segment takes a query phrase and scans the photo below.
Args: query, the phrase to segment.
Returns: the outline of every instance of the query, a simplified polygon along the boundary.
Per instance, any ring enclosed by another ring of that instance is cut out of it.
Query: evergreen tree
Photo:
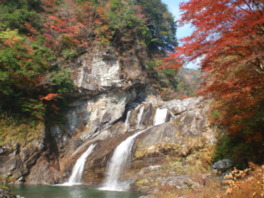
[[[151,30],[152,37],[148,45],[149,51],[151,53],[156,53],[156,54],[160,53],[165,54],[169,51],[172,52],[177,45],[176,32],[176,23],[173,16],[172,15],[168,10],[166,5],[161,2],[161,0],[137,0],[136,3],[142,7],[144,15],[146,16],[147,27]]]

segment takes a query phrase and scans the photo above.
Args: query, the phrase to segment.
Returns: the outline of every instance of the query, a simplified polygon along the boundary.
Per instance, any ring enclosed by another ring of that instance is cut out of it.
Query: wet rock
[[[143,134],[142,135],[140,138],[138,145],[142,148],[147,148],[155,144],[163,142],[172,143],[174,143],[176,140],[175,133],[174,135],[175,130],[174,126],[170,123],[164,123],[164,124],[157,126],[153,126],[155,127],[151,128]]]
[[[53,161],[53,164],[51,161],[44,157],[40,157],[37,162],[35,166],[31,168],[30,174],[26,179],[27,183],[30,184],[51,184],[58,183],[59,180],[62,176]]]

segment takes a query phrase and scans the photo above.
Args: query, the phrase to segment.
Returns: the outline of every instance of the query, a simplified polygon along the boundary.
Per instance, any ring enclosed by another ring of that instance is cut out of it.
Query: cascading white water
[[[126,131],[128,131],[130,129],[130,125],[129,121],[131,116],[131,111],[128,111],[127,114],[125,122]]]
[[[68,181],[62,185],[68,186],[67,185],[71,186],[72,185],[77,185],[81,184],[81,181],[84,168],[86,161],[89,156],[93,151],[93,150],[96,145],[97,144],[91,144],[88,149],[79,157],[75,164],[73,168],[72,173]]]
[[[130,181],[121,181],[119,180],[122,173],[125,167],[129,162],[131,158],[131,152],[134,141],[136,137],[148,129],[144,130],[140,131],[129,137],[118,145],[115,150],[106,170],[106,178],[100,190],[119,191],[124,191],[128,190],[130,185]]]
[[[132,181],[125,180],[121,180],[120,177],[124,170],[126,165],[130,162],[131,158],[131,153],[134,141],[137,136],[149,129],[149,128],[146,129],[138,132],[129,137],[119,144],[114,151],[113,155],[108,164],[106,172],[106,178],[101,188],[99,188],[100,190],[119,191],[125,191],[129,189],[131,182]],[[168,109],[166,108],[160,109],[162,108],[157,108],[153,122],[153,126],[158,125],[166,122],[167,115],[168,113]],[[139,128],[142,120],[142,118],[144,111],[144,106],[140,107],[139,112],[137,116],[137,128]],[[129,121],[130,113],[132,112],[128,111],[127,116],[125,123],[126,127],[129,128]]]
[[[137,124],[136,128],[139,129],[141,123],[144,110],[144,106],[142,106],[139,111],[138,115],[137,116]]]
[[[162,108],[164,109],[157,108],[155,114],[153,123],[154,127],[156,125],[162,124],[166,122],[167,115],[168,113],[168,109],[166,108]]]

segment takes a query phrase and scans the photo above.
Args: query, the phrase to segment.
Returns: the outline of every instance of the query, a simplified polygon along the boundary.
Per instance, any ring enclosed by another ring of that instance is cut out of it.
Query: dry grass
[[[152,194],[153,198],[214,198],[264,198],[264,166],[258,166],[250,163],[250,168],[243,170],[239,170],[235,169],[231,172],[225,178],[222,182],[215,177],[204,177],[200,175],[193,176],[192,179],[200,184],[202,186],[198,189],[177,189],[176,187],[168,186],[162,186]]]
[[[225,177],[225,181],[223,182],[227,185],[226,192],[226,197],[235,198],[259,198],[264,197],[264,165],[262,166],[258,166],[254,164],[250,163],[250,168],[244,170],[240,170],[234,169],[230,174]]]

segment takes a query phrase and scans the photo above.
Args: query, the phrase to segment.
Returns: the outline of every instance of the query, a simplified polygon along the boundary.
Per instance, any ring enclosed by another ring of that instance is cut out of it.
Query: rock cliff
[[[60,182],[65,170],[64,160],[79,148],[82,153],[81,145],[95,139],[98,135],[104,136],[101,131],[111,126],[123,117],[126,110],[127,104],[134,102],[140,98],[145,86],[145,73],[142,68],[144,67],[135,52],[124,53],[122,57],[115,53],[115,50],[111,48],[104,49],[97,47],[93,49],[89,50],[74,61],[65,64],[72,70],[72,77],[78,91],[71,96],[67,111],[65,115],[66,121],[60,124],[51,124],[47,123],[36,128],[37,136],[29,138],[22,143],[9,142],[1,147],[0,158],[0,175],[6,175],[13,178],[18,183],[43,184],[47,184]],[[106,134],[104,138],[105,139],[113,134]]]
[[[85,166],[83,177],[84,183],[92,185],[100,185],[105,177],[105,171],[109,160],[118,144],[129,136],[143,129],[147,130],[137,137],[133,149],[132,160],[122,177],[133,180],[133,189],[147,193],[159,186],[166,185],[183,185],[178,182],[183,176],[188,184],[192,182],[186,172],[193,166],[199,169],[206,169],[209,162],[205,155],[215,142],[213,131],[209,124],[206,114],[208,110],[208,104],[201,98],[191,98],[183,100],[175,100],[164,102],[148,87],[142,59],[134,52],[123,53],[122,58],[111,49],[100,49],[96,48],[81,55],[76,61],[68,63],[72,71],[72,76],[78,91],[71,96],[65,116],[65,122],[58,124],[47,123],[39,128],[39,134],[23,144],[10,144],[2,147],[0,155],[0,174],[5,174],[14,179],[16,183],[39,184],[49,184],[66,182],[69,177],[73,166],[76,160],[92,143],[96,143],[96,147]],[[161,113],[163,118],[157,118]],[[197,161],[199,155],[202,159]]]

